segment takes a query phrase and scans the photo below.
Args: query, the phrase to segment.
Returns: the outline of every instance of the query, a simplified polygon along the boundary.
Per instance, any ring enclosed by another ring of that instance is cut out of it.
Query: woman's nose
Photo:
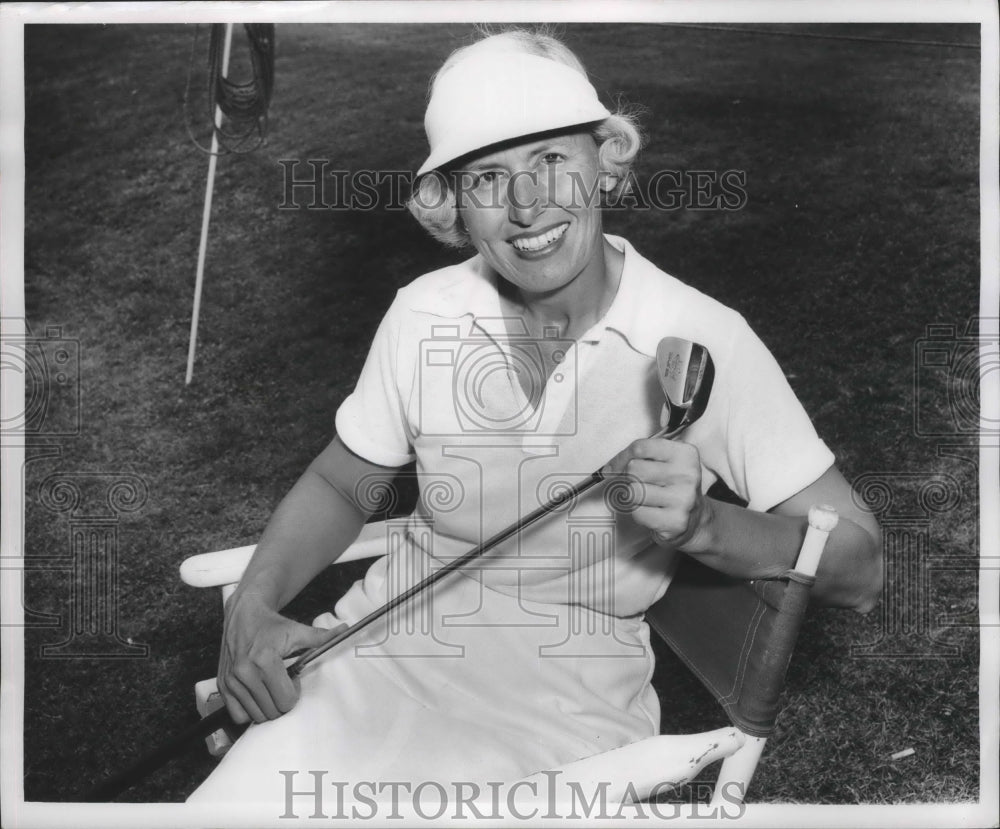
[[[536,172],[522,171],[511,176],[507,188],[508,217],[511,222],[526,227],[531,225],[544,207],[545,195],[545,185]]]

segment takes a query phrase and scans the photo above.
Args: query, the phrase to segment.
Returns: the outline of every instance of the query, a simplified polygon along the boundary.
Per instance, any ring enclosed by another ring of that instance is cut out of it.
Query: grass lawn
[[[26,315],[35,335],[55,326],[79,347],[80,434],[48,441],[62,451],[26,465],[26,553],[39,567],[26,576],[25,799],[66,802],[194,718],[192,685],[215,672],[221,615],[217,594],[182,586],[176,568],[190,554],[255,542],[275,504],[333,433],[333,413],[352,388],[376,325],[399,286],[464,254],[443,252],[403,210],[282,210],[282,159],[329,159],[331,169],[414,170],[424,156],[423,105],[427,77],[470,32],[468,25],[277,26],[276,84],[266,147],[219,160],[194,383],[185,388],[184,369],[207,159],[188,140],[182,104],[194,30],[184,25],[36,27],[26,28]],[[894,499],[882,514],[893,562],[881,607],[867,617],[822,608],[811,613],[789,675],[788,703],[748,798],[755,802],[896,803],[976,801],[979,795],[977,573],[979,507],[973,436],[955,427],[954,407],[979,394],[974,381],[914,358],[930,324],[949,324],[963,333],[978,309],[979,52],[975,49],[883,42],[877,39],[979,43],[976,26],[772,26],[773,34],[637,25],[566,25],[563,36],[585,61],[600,92],[642,105],[650,142],[637,171],[642,182],[661,170],[745,170],[748,200],[743,210],[613,210],[606,223],[661,267],[741,311],[775,354],[848,479],[884,486]],[[96,515],[118,549],[117,617],[121,637],[149,647],[145,658],[53,658],[40,652],[68,638],[73,575],[47,559],[70,556],[71,534]],[[704,693],[663,655],[660,672],[665,732],[700,729],[714,713]],[[198,746],[122,799],[179,802],[208,774],[213,762]],[[306,617],[331,604],[360,569],[325,573],[290,609]],[[101,487],[121,478],[141,481],[148,495],[139,508],[110,517]],[[56,511],[42,484],[69,473],[87,473],[77,512]],[[50,422],[64,422],[76,409],[61,397]],[[805,32],[868,37],[876,41],[794,36]],[[202,28],[195,69],[200,74],[208,40]],[[202,137],[206,120],[200,108],[191,114]]]

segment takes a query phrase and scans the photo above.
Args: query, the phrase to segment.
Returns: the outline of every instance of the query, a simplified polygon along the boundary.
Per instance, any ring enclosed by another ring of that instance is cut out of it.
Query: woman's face
[[[589,132],[582,131],[541,137],[486,154],[463,165],[454,178],[459,212],[475,248],[498,274],[521,290],[526,299],[533,295],[549,295],[571,283],[584,272],[603,276],[604,263],[599,184],[602,180],[598,148]]]

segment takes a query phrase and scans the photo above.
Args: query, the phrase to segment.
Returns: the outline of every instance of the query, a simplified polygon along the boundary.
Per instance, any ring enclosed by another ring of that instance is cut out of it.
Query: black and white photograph
[[[991,3],[360,2],[5,4],[0,8],[0,293],[2,386],[0,796],[3,826],[651,826],[692,820],[703,826],[996,826],[1000,807],[1000,273],[998,11]]]

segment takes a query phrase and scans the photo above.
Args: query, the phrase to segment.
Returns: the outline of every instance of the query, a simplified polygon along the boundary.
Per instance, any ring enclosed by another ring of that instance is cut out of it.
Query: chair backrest
[[[735,725],[748,734],[757,737],[766,737],[773,733],[786,673],[808,601],[808,594],[814,578],[790,571],[781,579],[746,581],[728,577],[684,556],[666,595],[646,611],[647,621],[712,694]]]

